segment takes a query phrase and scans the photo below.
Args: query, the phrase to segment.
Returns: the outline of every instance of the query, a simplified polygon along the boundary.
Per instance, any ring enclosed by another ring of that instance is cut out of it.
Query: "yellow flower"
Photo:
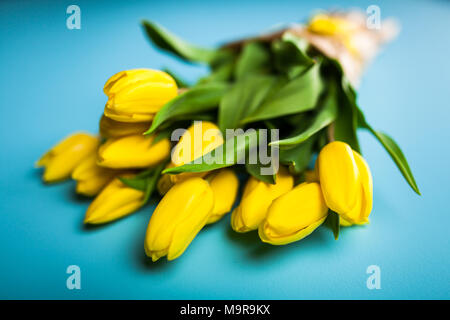
[[[154,166],[168,157],[170,152],[170,143],[168,139],[163,139],[153,144],[154,136],[134,135],[109,139],[101,145],[98,151],[98,164],[101,166],[111,168],[142,168]]]
[[[214,194],[214,207],[212,213],[209,218],[207,222],[209,224],[213,223],[221,219],[224,215],[230,211],[234,203],[236,198],[239,185],[239,182],[237,177],[233,170],[229,169],[221,169],[217,174],[213,173],[211,179],[206,178],[209,182]]]
[[[143,122],[137,123],[121,122],[113,120],[103,115],[102,115],[99,126],[100,130],[100,135],[105,138],[115,138],[130,135],[134,135],[143,134],[150,126],[151,122]]]
[[[362,157],[356,152],[352,150],[350,146],[342,142],[336,141],[328,144],[321,151],[317,160],[317,167],[321,188],[328,207],[340,215],[344,220],[344,225],[349,223],[354,224],[363,224],[368,222],[368,217],[372,209],[373,187],[371,172],[368,165]]]
[[[104,114],[107,117],[117,121],[126,122],[149,122],[160,109],[165,104],[177,95],[177,86],[175,81],[171,76],[164,72],[156,70],[146,69],[134,69],[120,72],[111,77],[106,83],[104,87],[104,92],[108,97],[108,101],[105,107]]]
[[[172,166],[180,166],[190,162],[208,153],[223,143],[223,138],[219,128],[214,123],[206,121],[195,121],[193,125],[189,127],[181,137],[179,141],[172,151]],[[189,177],[204,177],[208,172],[202,172],[198,173],[183,173],[170,176],[173,184]]]
[[[72,179],[76,180],[76,192],[88,196],[93,196],[99,193],[104,186],[113,179],[114,176],[118,173],[117,171],[101,167],[97,165],[97,157],[96,153],[92,153],[82,160],[74,170],[72,173]]]
[[[310,183],[303,183],[273,201],[269,209],[266,217],[259,227],[259,235],[262,241],[275,245],[282,245],[303,239],[310,234],[325,221],[328,213],[328,209],[323,198],[322,192],[319,184],[315,182]]]
[[[119,178],[115,178],[107,185],[93,201],[87,210],[84,223],[91,224],[100,224],[109,222],[126,216],[139,209],[144,203],[143,201],[145,196],[143,191],[138,190],[127,186],[120,181]]]
[[[231,218],[231,227],[237,232],[245,232],[257,229],[266,216],[267,211],[273,200],[284,194],[292,189],[294,183],[293,178],[284,167],[281,167],[277,175],[275,184],[270,184],[259,180],[253,177],[250,177],[244,189],[240,205],[233,211]]]
[[[67,178],[68,178],[77,165],[86,157],[91,153],[94,153],[98,145],[99,141],[97,137],[84,133],[77,133],[68,137],[60,142],[44,155],[36,164],[37,167],[45,167],[43,178],[45,182],[53,182]]]
[[[159,203],[152,215],[148,225],[145,241],[145,253],[155,261],[166,255],[168,260],[172,260],[180,256],[185,250],[196,235],[203,227],[206,223],[214,207],[214,198],[213,191],[208,182],[198,177],[192,177],[176,184],[169,190]]]

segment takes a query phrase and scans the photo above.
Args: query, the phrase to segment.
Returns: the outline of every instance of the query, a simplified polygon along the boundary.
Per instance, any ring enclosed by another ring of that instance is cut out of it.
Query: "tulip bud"
[[[193,177],[182,181],[174,185],[166,194],[159,203],[152,215],[148,225],[145,241],[145,249],[146,255],[150,257],[155,261],[166,255],[168,260],[172,260],[180,256],[185,250],[196,235],[203,227],[206,223],[214,207],[214,196],[213,191],[208,182],[199,177]]]
[[[257,229],[266,216],[267,211],[273,200],[284,194],[292,189],[294,183],[293,178],[284,167],[281,167],[276,177],[276,184],[270,184],[259,180],[251,176],[245,186],[240,205],[233,211],[231,218],[231,227],[237,232],[245,232]]]
[[[111,77],[106,83],[104,87],[104,92],[108,97],[108,101],[105,107],[104,114],[107,117],[117,121],[126,122],[149,122],[160,109],[165,104],[177,95],[177,86],[175,81],[171,76],[164,72],[156,70],[146,69],[134,69],[120,72]]]
[[[88,208],[85,217],[84,223],[89,224],[103,224],[126,216],[139,209],[144,204],[145,192],[129,187],[121,182],[119,178],[115,178],[107,185],[93,201]]]
[[[207,222],[209,224],[213,223],[221,219],[224,215],[230,211],[234,203],[236,198],[239,185],[239,182],[237,177],[233,170],[229,169],[221,169],[217,174],[213,174],[210,180],[207,178],[213,191],[214,197],[214,207],[212,213],[209,218]]]
[[[103,115],[101,118],[99,126],[100,135],[105,138],[116,138],[129,135],[136,135],[143,134],[150,126],[151,122],[143,122],[137,123],[121,122],[113,120]]]
[[[66,138],[55,146],[42,157],[36,164],[37,167],[45,167],[43,178],[45,182],[53,182],[67,178],[68,178],[77,165],[86,157],[91,153],[94,153],[99,143],[99,141],[97,137],[84,133],[76,133]]]
[[[193,125],[189,127],[181,137],[179,141],[172,151],[172,166],[180,166],[203,156],[219,146],[223,144],[223,138],[219,128],[214,123],[206,121],[195,121]],[[200,172],[198,173],[182,173],[170,176],[173,184],[189,177],[203,177],[209,172]]]
[[[282,245],[297,241],[302,239],[310,234],[325,221],[328,213],[328,209],[323,198],[322,192],[319,184],[315,182],[310,183],[302,183],[283,195],[274,200],[270,206],[265,220],[260,224],[258,232],[262,241],[275,245]]]
[[[77,180],[76,188],[76,192],[88,196],[93,196],[97,194],[102,190],[105,185],[109,183],[118,172],[117,171],[101,167],[97,165],[97,157],[96,153],[92,153],[82,160],[74,170],[72,173],[72,179]]]
[[[368,222],[368,217],[372,209],[372,199],[373,189],[372,178],[369,167],[363,158],[356,152],[351,149],[346,143],[336,141],[328,144],[321,151],[317,160],[317,170],[319,174],[320,185],[327,205],[330,209],[341,215],[344,219],[343,224],[362,224]]]
[[[168,157],[170,152],[170,143],[168,139],[163,139],[153,144],[154,136],[133,135],[123,137],[108,139],[105,143],[101,145],[98,151],[98,164],[101,166],[111,168],[144,168],[153,166],[159,163]]]

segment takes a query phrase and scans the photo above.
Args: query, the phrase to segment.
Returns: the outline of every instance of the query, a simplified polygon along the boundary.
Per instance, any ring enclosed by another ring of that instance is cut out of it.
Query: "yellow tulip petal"
[[[212,213],[209,218],[207,223],[209,224],[217,221],[230,211],[234,203],[236,198],[239,185],[239,182],[237,177],[233,170],[229,169],[222,169],[215,175],[213,177],[209,182],[214,194],[214,207]]]
[[[94,153],[98,145],[99,141],[97,137],[83,133],[77,133],[70,136],[59,143],[44,155],[36,164],[39,167],[45,167],[43,178],[45,182],[52,182],[68,178],[77,165],[86,157],[90,154]]]
[[[178,88],[174,79],[166,73],[161,71],[148,69],[134,69],[120,72],[111,77],[104,86],[104,92],[109,98],[105,107],[104,116],[120,122],[147,122],[153,119],[155,113],[159,111],[161,107],[176,96]]]
[[[318,158],[319,178],[323,194],[328,207],[339,214],[348,212],[355,206],[359,183],[359,174],[352,149],[345,143],[336,141],[328,144],[321,150]]]
[[[324,222],[328,213],[328,209],[323,198],[321,189],[319,183],[304,183],[295,187],[295,188],[274,200],[268,210],[267,216],[264,221],[259,227],[259,234],[262,241],[276,245],[281,245],[300,240],[308,235]]]
[[[154,144],[153,143],[153,137],[148,137],[141,135],[131,135],[128,136],[107,140],[104,144],[100,146],[98,153],[98,164],[101,166],[111,168],[143,168],[153,166],[161,162],[169,156],[170,150],[170,143],[167,139],[163,139]]]
[[[169,259],[173,259],[181,255],[195,236],[205,224],[212,211],[214,204],[214,197],[213,192],[208,182],[200,178],[190,178],[175,185],[169,190],[160,202],[153,213],[148,225],[145,242],[145,250],[147,255],[154,261],[167,254]]]
[[[110,182],[94,200],[87,210],[84,222],[91,224],[100,224],[112,221],[123,217],[130,214],[135,211],[143,205],[144,192],[125,185],[117,178]]]
[[[245,187],[241,202],[237,208],[233,212],[231,218],[231,227],[237,232],[246,232],[257,229],[258,227],[265,217],[268,209],[273,200],[291,190],[294,182],[292,177],[286,168],[281,167],[276,177],[276,184],[271,184],[260,181],[253,177],[250,177]]]

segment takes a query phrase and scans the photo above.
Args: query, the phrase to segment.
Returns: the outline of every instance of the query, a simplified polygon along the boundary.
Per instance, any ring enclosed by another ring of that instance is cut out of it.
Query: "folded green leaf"
[[[333,232],[335,240],[338,240],[339,235],[340,231],[340,215],[335,212],[330,210],[325,222],[325,226],[326,224]]]
[[[160,125],[169,120],[178,118],[185,115],[194,114],[216,108],[220,100],[228,88],[228,84],[219,82],[214,82],[212,83],[198,85],[181,94],[164,105],[156,115],[149,129],[145,134],[149,134],[155,131]]]
[[[219,50],[208,49],[195,46],[188,43],[156,23],[148,21],[143,21],[142,23],[148,36],[156,46],[173,54],[185,60],[192,62],[196,62],[211,63],[221,55],[225,54]]]
[[[272,50],[274,53],[275,66],[277,70],[288,75],[289,78],[293,78],[299,75],[316,62],[306,54],[306,50],[309,45],[307,41],[296,36],[288,32],[283,35],[282,39],[272,42]]]
[[[290,149],[283,149],[279,150],[280,163],[284,164],[289,166],[290,172],[294,174],[299,174],[305,170],[308,166],[311,160],[312,155],[314,150],[313,149],[314,143],[316,139],[313,136],[305,141],[296,145]]]
[[[147,203],[152,194],[155,189],[158,180],[166,164],[165,162],[158,165],[159,166],[144,171],[132,178],[127,178],[123,177],[119,178],[123,183],[130,187],[144,192],[144,196],[143,203]]]
[[[264,102],[255,110],[247,115],[240,123],[248,123],[256,121],[269,119],[297,113],[307,111],[313,109],[316,105],[322,89],[322,80],[319,71],[319,64],[317,63],[312,66],[303,74],[287,82],[272,94],[268,96]]]
[[[237,163],[248,163],[248,152],[251,147],[256,146],[258,139],[258,131],[254,130],[248,130],[245,132],[229,138],[223,144],[202,157],[191,162],[177,167],[166,168],[162,173],[175,174],[186,172],[203,172],[222,168],[231,166]]]
[[[271,175],[265,175],[261,174],[261,168],[269,168],[259,163],[255,163],[257,164],[245,164],[246,171],[252,176],[257,179],[264,182],[271,184],[275,184],[276,179],[276,175],[275,173]]]
[[[355,99],[345,87],[341,87],[338,92],[339,94],[339,98],[338,115],[334,123],[334,135],[336,140],[345,142],[349,144],[354,150],[360,152],[360,148],[356,130],[357,130],[358,126],[358,115],[355,108],[356,104]]]
[[[416,193],[420,195],[420,192],[412,172],[410,168],[406,158],[403,153],[401,149],[398,145],[391,137],[386,134],[376,130],[367,122],[363,113],[356,103],[356,93],[348,81],[344,77],[342,84],[345,93],[349,100],[353,102],[352,106],[356,124],[353,125],[367,129],[371,132],[382,145],[391,157],[394,162],[395,163],[405,179],[410,186]]]
[[[276,77],[272,76],[260,76],[250,75],[237,81],[229,91],[225,94],[220,102],[219,108],[218,125],[224,134],[226,129],[231,129],[238,128],[242,119],[249,113],[258,108],[277,81]]]
[[[256,42],[252,42],[245,45],[236,63],[235,78],[240,79],[246,76],[256,74],[260,74],[269,73],[271,66],[271,58],[269,50],[265,46],[260,43]]]
[[[284,146],[300,144],[301,143],[330,124],[336,119],[338,107],[338,102],[336,89],[334,85],[331,85],[328,87],[328,91],[323,99],[320,103],[321,107],[315,116],[312,120],[311,124],[306,130],[302,130],[301,133],[295,134],[291,137],[277,141],[271,142],[270,145],[277,145]]]
[[[210,74],[202,78],[198,81],[198,84],[202,84],[214,82],[224,82],[228,81],[232,78],[234,69],[235,68],[235,64],[234,60],[230,59],[231,60],[224,61],[224,62],[217,65],[212,69]]]

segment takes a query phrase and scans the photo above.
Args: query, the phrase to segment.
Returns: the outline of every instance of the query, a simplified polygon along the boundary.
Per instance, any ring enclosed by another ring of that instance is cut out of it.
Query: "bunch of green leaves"
[[[155,23],[144,21],[143,25],[148,36],[157,47],[189,63],[202,63],[209,66],[211,72],[189,88],[179,77],[171,73],[180,87],[189,89],[162,107],[155,117],[151,126],[146,133],[156,135],[155,141],[169,135],[174,128],[188,125],[194,120],[208,120],[216,123],[227,138],[222,146],[196,160],[178,167],[151,169],[124,183],[151,193],[160,173],[175,174],[186,172],[203,172],[243,163],[248,174],[268,183],[275,183],[276,175],[261,175],[262,163],[248,163],[251,141],[258,141],[260,129],[279,129],[280,137],[277,141],[268,141],[269,145],[279,149],[279,160],[281,164],[288,166],[291,173],[298,176],[300,182],[304,172],[311,164],[313,158],[327,142],[334,140],[346,142],[356,151],[361,152],[357,134],[357,129],[365,129],[372,133],[389,154],[408,183],[416,193],[420,193],[406,158],[397,143],[387,134],[376,130],[369,124],[357,103],[356,93],[346,77],[339,62],[322,55],[304,40],[288,32],[277,38],[272,39],[244,41],[241,45],[207,49],[192,45]],[[339,215],[331,211],[325,224],[332,228],[336,240],[339,235]],[[227,137],[226,129],[242,129],[242,135]],[[207,160],[218,157],[221,161],[213,162]]]
[[[194,85],[164,106],[158,113],[146,134],[151,134],[169,128],[182,120],[197,120],[207,117],[217,123],[225,135],[226,129],[247,128],[279,128],[281,139],[274,141],[270,141],[270,145],[280,147],[280,162],[288,166],[293,174],[300,175],[309,165],[313,156],[330,138],[348,143],[355,150],[361,152],[357,134],[357,128],[368,129],[380,142],[392,158],[406,180],[415,192],[420,193],[406,158],[397,143],[388,135],[372,128],[366,120],[356,101],[356,93],[346,78],[339,63],[335,60],[327,58],[309,46],[308,42],[288,32],[279,38],[268,41],[257,40],[245,42],[236,48],[226,47],[207,49],[192,45],[153,22],[144,21],[143,25],[148,36],[156,46],[187,62],[208,64],[211,71],[209,75],[201,79]],[[222,166],[195,161],[176,168],[167,169],[165,173],[197,172],[213,170]],[[258,165],[245,164],[248,173],[262,180],[274,182],[274,179],[256,175]],[[249,145],[244,144],[234,147],[235,156]]]

